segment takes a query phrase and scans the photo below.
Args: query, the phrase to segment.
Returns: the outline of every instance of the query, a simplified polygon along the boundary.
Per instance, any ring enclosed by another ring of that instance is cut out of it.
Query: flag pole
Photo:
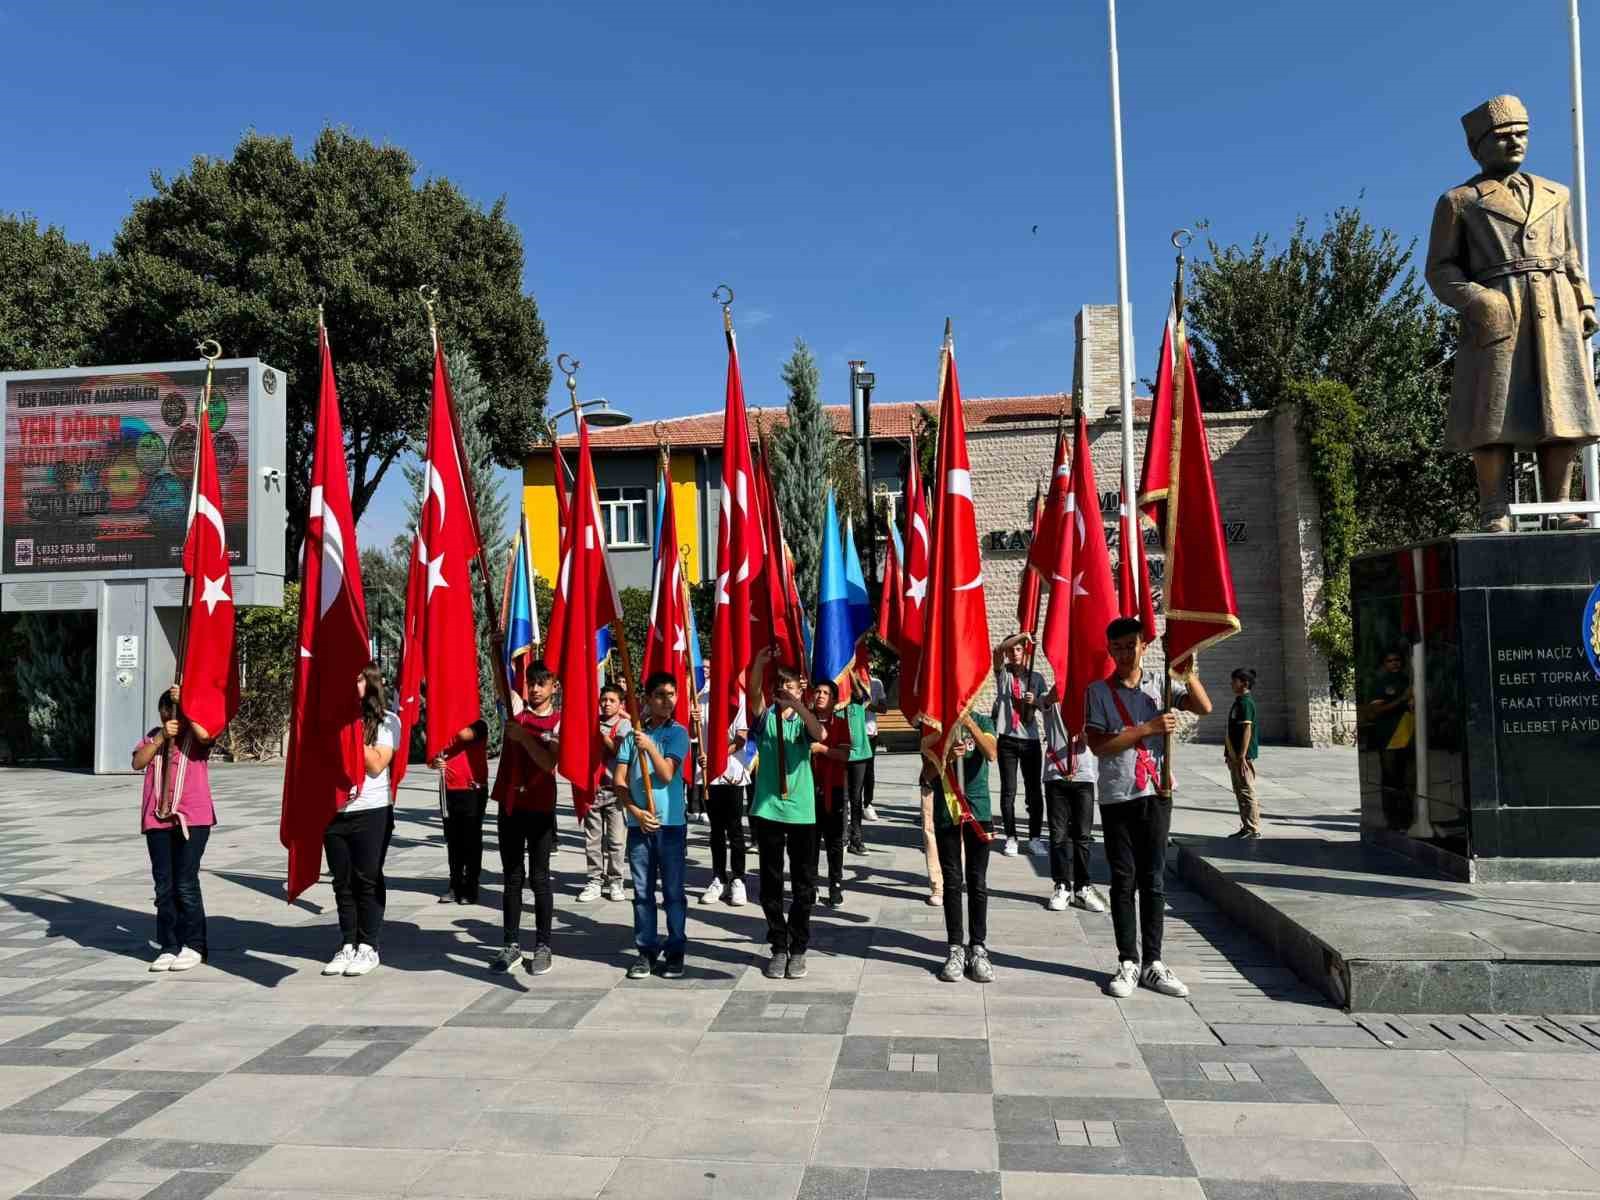
[[[1173,421],[1181,426],[1181,415],[1184,410],[1184,389],[1187,384],[1187,370],[1182,338],[1184,304],[1185,250],[1193,238],[1187,229],[1180,229],[1172,234],[1171,241],[1177,251],[1173,294],[1174,322],[1171,342],[1173,389]],[[1178,500],[1177,462],[1182,446],[1174,437],[1171,451],[1174,466],[1170,472],[1164,552],[1165,563],[1170,567],[1174,560],[1173,538],[1176,530],[1175,507]],[[1172,733],[1163,734],[1163,759],[1160,792],[1170,798],[1173,790],[1173,757],[1175,745]],[[1172,706],[1172,663],[1168,638],[1164,634],[1163,709],[1170,710]],[[1170,597],[1164,588],[1163,603],[1170,623]]]
[[[710,783],[705,777],[707,765],[704,740],[704,731],[693,667],[693,651],[686,646],[684,659],[685,677],[683,684],[690,691],[690,733],[697,751],[695,756],[699,785],[708,788]],[[658,556],[670,549],[678,556],[678,601],[684,617],[685,634],[688,635],[690,598],[687,586],[688,545],[680,547],[666,548],[658,547]],[[658,474],[661,481],[661,492],[667,504],[672,504],[670,469],[671,443],[660,439],[661,422],[655,422],[658,439]]]
[[[1033,625],[1029,631],[1028,660],[1027,667],[1030,678],[1035,668],[1037,645],[1037,635],[1042,609],[1041,605],[1035,604]],[[1037,531],[1041,506],[1048,498],[1041,498],[1039,488],[1036,482],[1036,494],[1034,502],[1033,523],[1035,532]],[[1064,430],[1064,406],[1058,406],[1058,417],[1056,429],[1056,445],[1060,445]],[[1025,563],[1023,568],[1024,574],[1024,584],[1026,573],[1032,568]],[[1054,489],[1054,478],[1050,482]]]
[[[1574,169],[1573,184],[1574,223],[1580,266],[1588,278],[1590,264],[1588,230],[1585,141],[1583,124],[1584,108],[1582,81],[1581,31],[1578,0],[1569,0],[1570,59]],[[1585,499],[1592,502],[1600,498],[1600,447],[1590,443],[1581,452]],[[1594,352],[1592,341],[1585,339],[1583,344],[1591,375],[1593,374]],[[1587,516],[1591,528],[1600,528],[1600,513],[1592,513]]]
[[[1126,557],[1138,532],[1136,510],[1133,442],[1132,353],[1131,305],[1129,301],[1118,43],[1117,38],[1116,0],[1107,0],[1109,35],[1109,63],[1115,202],[1115,234],[1118,277],[1119,357],[1119,378],[1122,439],[1122,477],[1123,509],[1120,532],[1121,552]],[[1140,611],[1138,590],[1141,584],[1136,571],[1129,570],[1134,613]]]

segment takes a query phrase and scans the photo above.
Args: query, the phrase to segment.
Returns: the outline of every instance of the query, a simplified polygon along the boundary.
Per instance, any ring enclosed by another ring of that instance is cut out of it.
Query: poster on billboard
[[[11,575],[180,569],[194,464],[197,408],[206,373],[202,369],[114,370],[101,374],[72,373],[4,379],[4,501],[0,529],[0,573]],[[230,365],[214,372],[209,417],[222,485],[222,512],[230,557],[236,565],[245,565],[251,489],[249,475],[249,367]]]

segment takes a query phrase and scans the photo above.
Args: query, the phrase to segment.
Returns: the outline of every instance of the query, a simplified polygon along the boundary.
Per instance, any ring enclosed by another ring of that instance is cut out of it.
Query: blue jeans
[[[635,943],[641,953],[652,959],[664,951],[667,960],[682,960],[686,945],[686,825],[662,826],[655,834],[647,834],[635,826],[627,831],[627,853],[634,890]],[[663,946],[658,936],[655,887],[658,877],[661,883],[666,914],[667,937]]]
[[[211,832],[210,826],[191,826],[186,840],[178,827],[149,830],[145,835],[151,863],[157,918],[157,939],[161,952],[176,954],[186,947],[207,956],[206,918],[199,877],[200,864]]]

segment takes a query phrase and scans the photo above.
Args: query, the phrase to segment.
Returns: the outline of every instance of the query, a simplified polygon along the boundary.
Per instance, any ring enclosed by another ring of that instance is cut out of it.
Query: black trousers
[[[860,843],[862,839],[863,809],[865,803],[870,803],[868,784],[873,764],[871,759],[847,762],[847,780],[849,803],[848,835],[851,843]]]
[[[708,788],[707,813],[710,826],[710,847],[714,877],[726,883],[742,878],[746,872],[746,844],[744,818],[748,789],[745,785],[713,784]]]
[[[810,920],[816,897],[815,877],[817,826],[813,824],[788,824],[752,816],[751,820],[758,851],[761,905],[768,924],[770,944],[775,952],[804,953],[809,945]],[[783,874],[787,854],[792,899],[786,921],[783,909]]]
[[[948,943],[952,945],[966,944],[962,920],[963,882],[965,887],[972,945],[986,945],[987,927],[987,872],[991,847],[973,822],[964,822],[959,826],[935,825],[935,838],[943,881],[943,903]]]
[[[508,812],[503,805],[498,812],[497,831],[502,868],[503,941],[507,945],[519,943],[524,883],[533,891],[536,928],[536,945],[549,946],[553,924],[553,893],[550,872],[550,860],[556,844],[556,814],[522,809]]]
[[[354,812],[339,812],[330,822],[324,834],[324,851],[331,876],[343,943],[352,946],[364,944],[378,950],[386,901],[383,873],[384,855],[392,833],[393,811],[390,805]]]
[[[1062,780],[1049,780],[1045,784],[1050,833],[1050,859],[1053,884],[1063,884],[1075,889],[1087,887],[1090,882],[1090,849],[1094,820],[1095,784]]]
[[[875,754],[874,757],[864,760],[863,804],[868,807],[873,806],[875,786]]]
[[[190,826],[188,839],[176,824],[170,828],[153,829],[145,833],[154,886],[158,944],[161,952],[175,954],[187,947],[206,957],[208,951],[206,919],[199,877],[200,864],[211,832],[211,826]]]
[[[483,824],[487,803],[487,793],[481,789],[447,790],[444,825],[451,890],[458,898],[475,901],[479,892],[483,852]]]
[[[835,789],[831,801],[831,808],[819,789],[815,802],[817,821],[816,849],[813,858],[813,880],[821,880],[820,863],[823,849],[826,849],[828,865],[828,880],[830,884],[842,883],[846,830],[846,797],[844,789]],[[855,823],[852,830],[858,834],[860,823]]]
[[[1015,807],[1018,765],[1021,766],[1025,792],[1029,839],[1039,838],[1042,828],[1042,747],[1039,741],[1002,735],[998,740],[998,763],[1001,786],[1001,811],[1005,837],[1017,838]]]
[[[1101,806],[1101,819],[1106,855],[1110,870],[1110,905],[1119,960],[1148,964],[1161,957],[1164,925],[1164,874],[1166,850],[1171,817],[1171,799],[1153,795]],[[1134,893],[1138,891],[1138,914],[1135,918]]]

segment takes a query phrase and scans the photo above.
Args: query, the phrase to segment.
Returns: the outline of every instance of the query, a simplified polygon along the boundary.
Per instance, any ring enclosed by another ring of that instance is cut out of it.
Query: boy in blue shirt
[[[627,852],[634,888],[634,925],[638,959],[627,970],[627,978],[640,979],[651,975],[658,956],[663,957],[662,978],[675,979],[683,977],[686,940],[686,822],[682,765],[689,752],[689,732],[674,720],[678,683],[670,673],[656,672],[645,680],[646,709],[640,728],[627,735],[619,746],[613,784],[623,794],[627,826]],[[655,890],[659,878],[666,910],[667,937],[664,946],[658,936]],[[639,764],[641,758],[649,768],[655,813],[648,811]]]

